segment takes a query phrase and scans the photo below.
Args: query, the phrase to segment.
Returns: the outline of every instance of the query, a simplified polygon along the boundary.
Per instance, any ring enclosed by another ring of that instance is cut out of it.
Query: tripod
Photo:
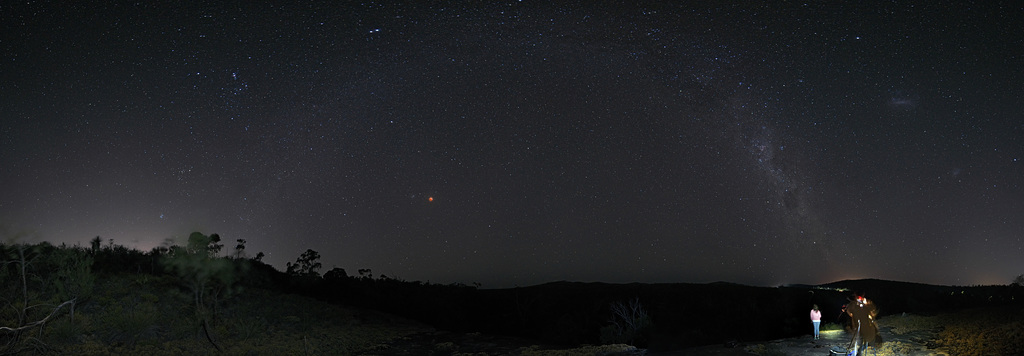
[[[861,324],[860,320],[857,320],[857,328],[853,337],[851,340],[851,346],[847,349],[852,350],[846,356],[856,356],[860,355],[861,339],[860,334],[861,328]],[[873,355],[874,353],[877,351],[873,351]]]

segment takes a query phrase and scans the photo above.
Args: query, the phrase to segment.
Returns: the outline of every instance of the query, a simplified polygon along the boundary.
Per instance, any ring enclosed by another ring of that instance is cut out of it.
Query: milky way
[[[3,5],[0,68],[0,219],[6,239],[81,244],[96,236],[145,251],[196,231],[249,241],[246,251],[267,253],[266,261],[280,268],[308,249],[318,250],[325,268],[363,269],[402,279],[505,287],[561,280],[617,282],[735,282],[762,286],[868,277],[941,284],[1003,284],[1024,271],[1024,192],[1021,48],[1024,13],[1020,6],[950,2],[911,5],[720,4],[653,2],[625,5],[514,1],[467,4],[463,2],[191,6],[168,4],[53,5],[23,2]]]

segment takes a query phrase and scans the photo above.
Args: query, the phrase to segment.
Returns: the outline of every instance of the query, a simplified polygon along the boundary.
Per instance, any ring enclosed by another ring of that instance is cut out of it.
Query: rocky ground
[[[564,356],[586,355],[617,356],[652,355],[663,356],[691,355],[696,356],[779,356],[824,356],[845,355],[851,344],[852,334],[843,330],[822,330],[819,340],[807,335],[799,337],[760,342],[737,342],[662,352],[654,352],[623,345],[582,346],[574,348],[541,346],[528,340],[509,337],[491,336],[476,333],[464,334],[425,329],[399,338],[378,349],[380,355],[487,355]],[[986,355],[1024,355],[1024,307],[1012,306],[978,308],[928,315],[901,314],[879,318],[878,323],[883,342],[860,351],[860,355],[894,356],[957,355],[981,356]]]
[[[729,345],[713,345],[666,352],[647,352],[620,345],[611,345],[562,349],[532,345],[526,340],[508,337],[491,336],[479,334],[463,334],[438,331],[419,333],[405,338],[380,351],[379,355],[421,355],[425,354],[446,355],[460,354],[469,355],[611,355],[706,356],[739,356],[762,355],[823,356],[832,355],[831,350],[835,347],[846,349],[850,344],[851,334],[840,330],[822,332],[818,341],[809,336],[754,343],[740,343]],[[891,328],[881,327],[882,338],[887,342],[877,347],[870,347],[861,355],[904,355],[908,356],[949,355],[943,352],[929,349],[927,345],[936,335],[936,331],[919,331],[897,335],[891,332]]]
[[[834,355],[831,351],[835,347],[845,351],[851,344],[852,334],[839,330],[821,332],[820,338],[816,340],[810,335],[794,338],[782,339],[759,343],[739,344],[729,348],[724,345],[714,345],[661,353],[650,353],[651,355],[672,356],[678,355],[697,356],[739,356],[762,355],[815,356],[823,356]],[[908,356],[949,355],[941,351],[929,349],[928,344],[936,335],[936,331],[920,331],[899,335],[892,333],[890,328],[883,326],[880,330],[884,343],[876,347],[870,346],[861,355],[904,355]]]

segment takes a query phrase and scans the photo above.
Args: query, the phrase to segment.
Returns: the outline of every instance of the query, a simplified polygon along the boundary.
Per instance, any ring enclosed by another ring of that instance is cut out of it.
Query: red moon
[[[428,202],[431,202],[435,199],[433,197],[428,197]]]

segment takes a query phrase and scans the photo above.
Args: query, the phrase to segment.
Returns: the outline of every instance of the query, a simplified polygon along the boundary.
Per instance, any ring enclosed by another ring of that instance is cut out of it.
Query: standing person
[[[812,322],[814,330],[814,339],[819,339],[819,334],[821,317],[821,313],[817,305],[815,303],[810,312],[810,318]]]
[[[874,345],[881,342],[881,338],[879,334],[875,320],[878,312],[877,308],[873,302],[859,293],[855,295],[855,300],[847,308],[847,314],[851,319],[853,328],[860,332],[853,337],[860,342],[855,342],[854,348],[865,349],[868,343]]]

